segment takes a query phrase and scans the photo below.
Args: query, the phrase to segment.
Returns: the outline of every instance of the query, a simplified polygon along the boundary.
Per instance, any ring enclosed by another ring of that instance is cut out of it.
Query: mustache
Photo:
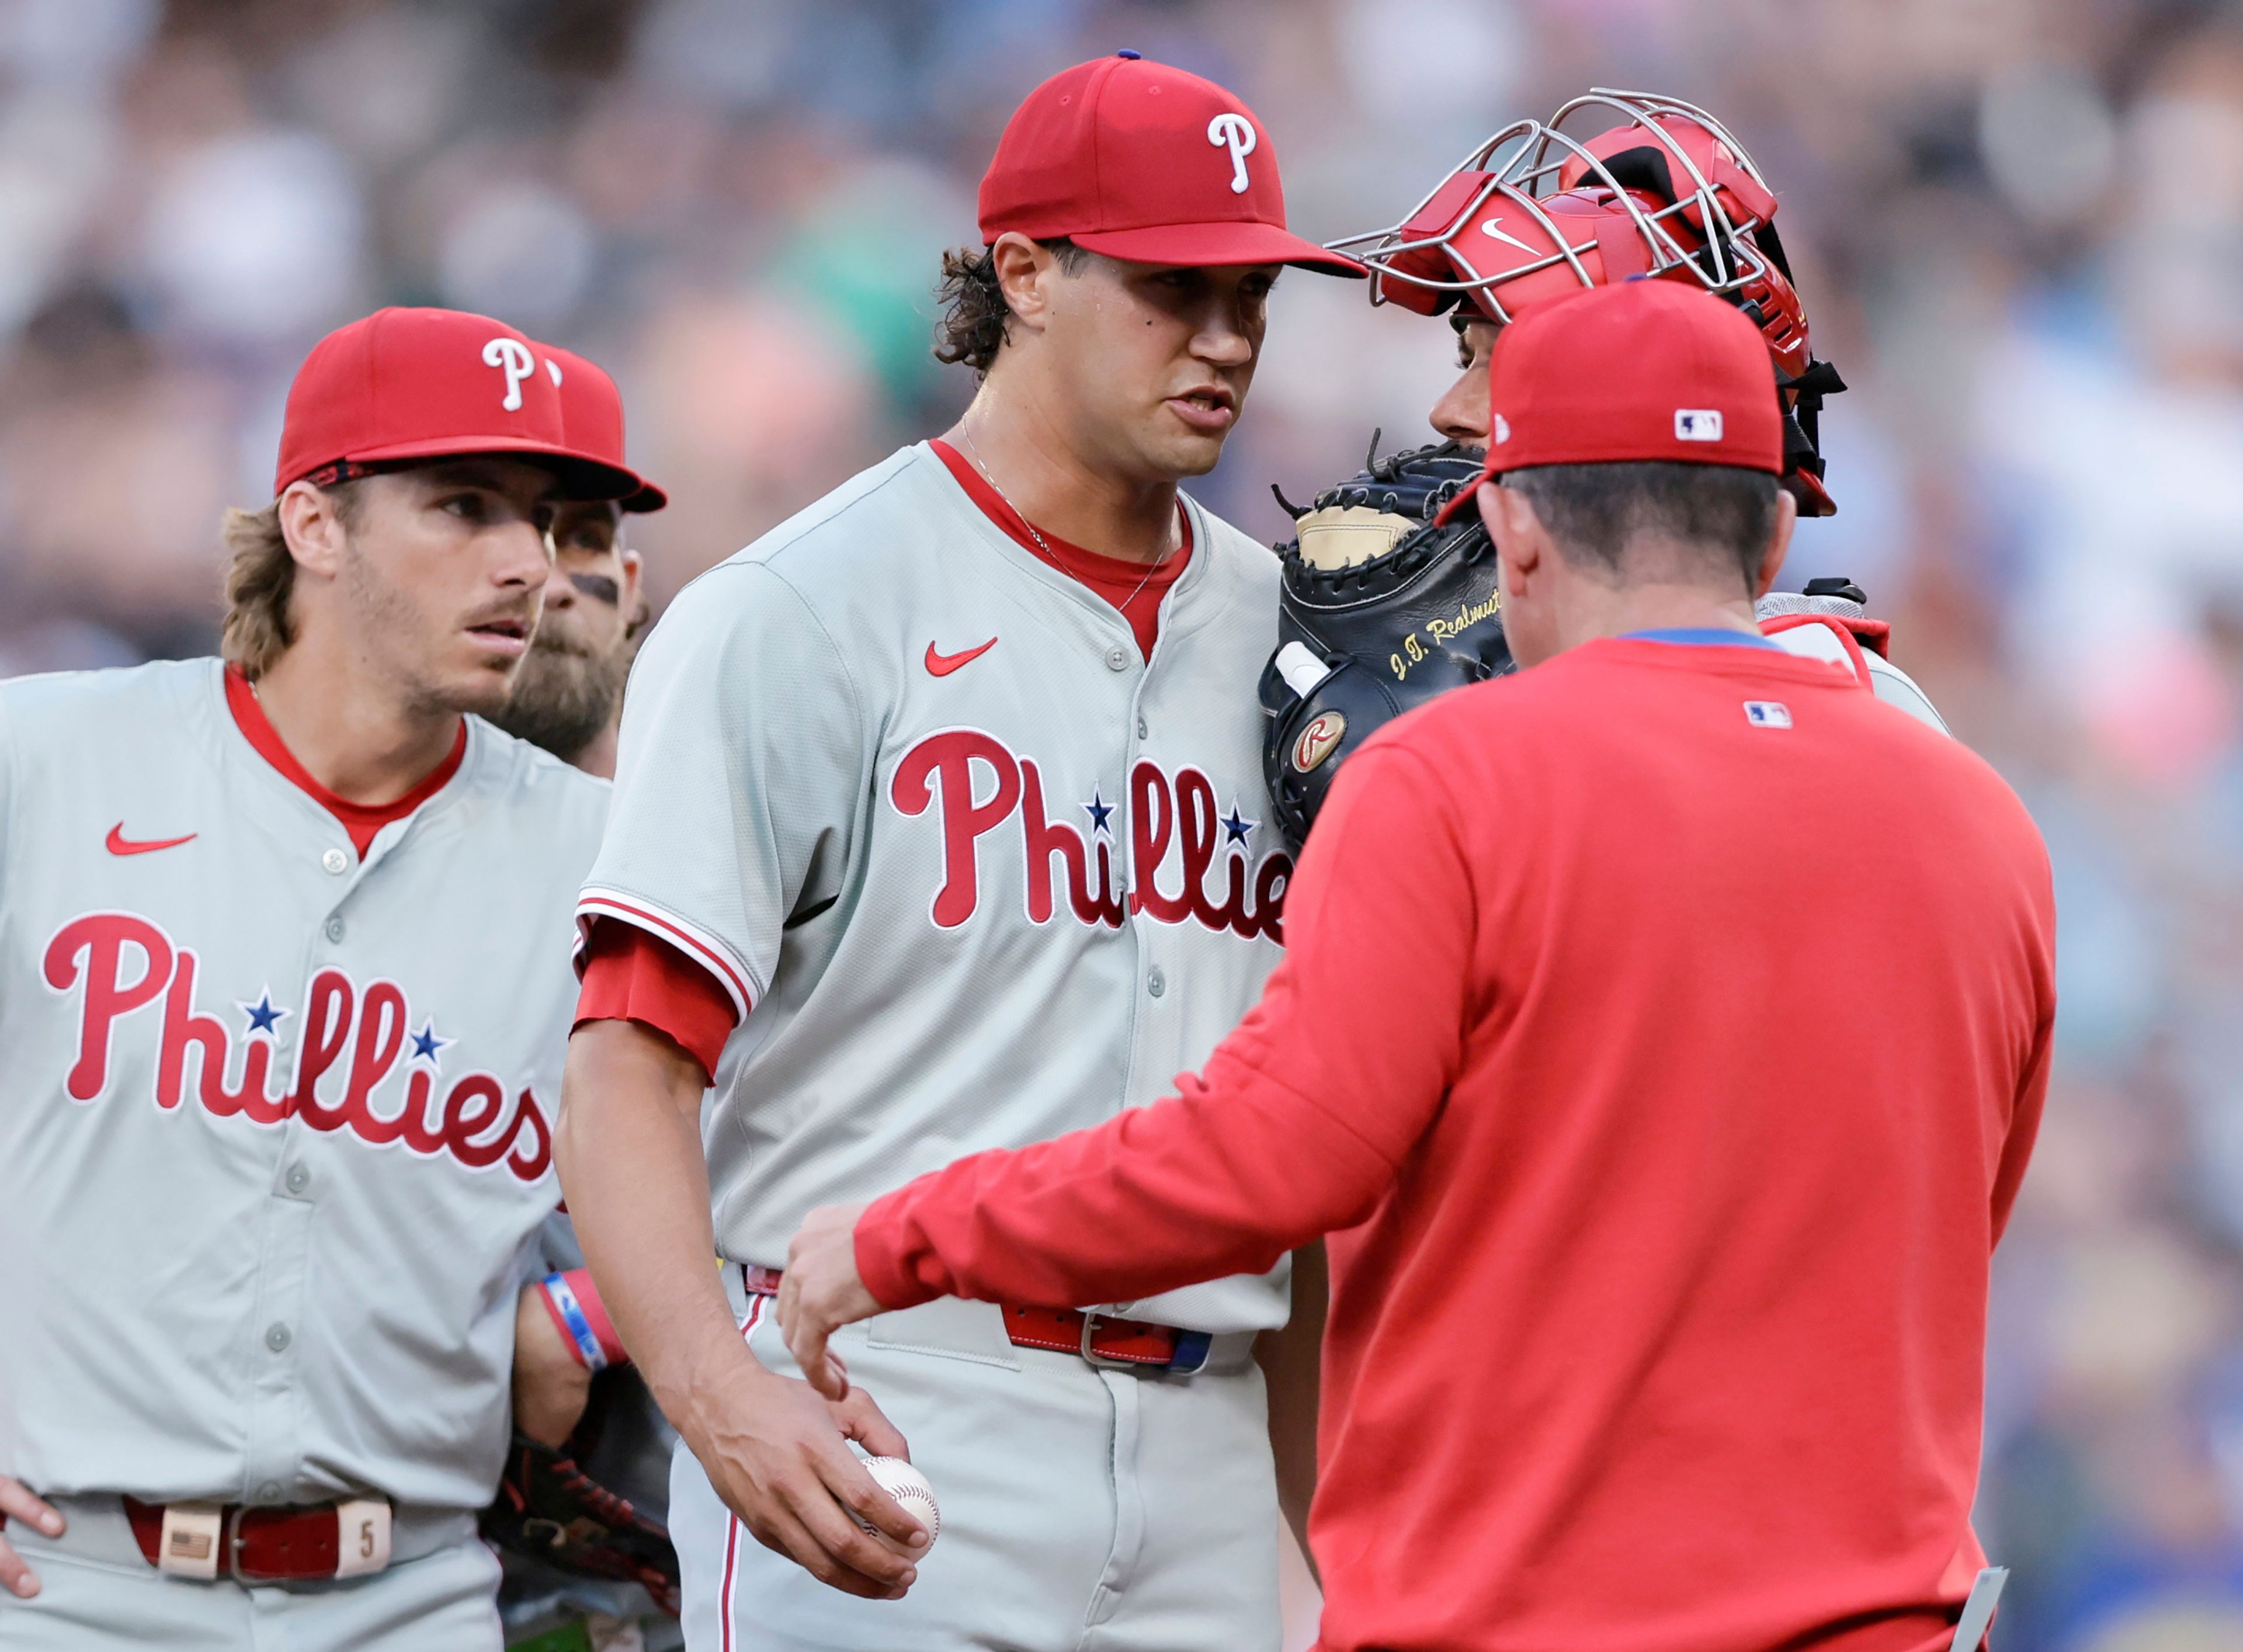
[[[517,624],[528,630],[535,625],[535,610],[525,601],[515,600],[489,605],[466,617],[463,623],[466,629],[474,629],[504,623]]]
[[[540,622],[529,638],[530,651],[591,659],[600,657],[597,651],[578,640],[565,635],[559,630]]]

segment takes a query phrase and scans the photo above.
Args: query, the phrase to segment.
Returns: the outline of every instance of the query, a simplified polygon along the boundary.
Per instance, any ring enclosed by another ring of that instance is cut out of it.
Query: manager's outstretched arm
[[[1287,953],[1257,1005],[1175,1096],[1035,1147],[973,1155],[866,1206],[816,1210],[791,1244],[779,1308],[791,1351],[829,1398],[846,1392],[845,1378],[825,1359],[825,1338],[842,1324],[946,1295],[1061,1305],[1137,1298],[1231,1273],[1266,1271],[1285,1252],[1364,1218],[1430,1123],[1461,1063],[1478,922],[1458,815],[1442,778],[1410,750],[1375,739],[1342,772],[1307,844],[1287,903]]]

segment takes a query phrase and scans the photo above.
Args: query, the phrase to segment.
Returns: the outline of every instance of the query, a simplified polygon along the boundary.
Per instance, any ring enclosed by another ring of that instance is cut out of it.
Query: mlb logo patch
[[[1720,442],[1722,437],[1723,421],[1721,410],[1677,408],[1674,415],[1674,434],[1677,441],[1694,442]]]
[[[1760,728],[1788,729],[1793,726],[1793,719],[1787,705],[1781,702],[1750,700],[1742,703],[1748,724]]]

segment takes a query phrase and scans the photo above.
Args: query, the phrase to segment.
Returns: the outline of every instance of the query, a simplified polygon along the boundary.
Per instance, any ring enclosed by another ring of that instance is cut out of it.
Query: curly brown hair
[[[965,363],[979,379],[985,376],[1008,336],[1012,313],[997,277],[992,250],[968,246],[945,251],[936,293],[943,312],[937,324],[933,354],[944,364]],[[1090,255],[1066,237],[1040,240],[1037,244],[1054,253],[1062,272],[1071,276],[1079,273]]]

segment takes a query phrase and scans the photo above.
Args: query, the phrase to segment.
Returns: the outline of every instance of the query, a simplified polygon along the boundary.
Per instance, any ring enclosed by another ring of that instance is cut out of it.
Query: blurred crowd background
[[[1263,116],[1283,161],[1294,227],[1323,239],[1398,219],[1487,131],[1599,84],[1670,91],[1710,106],[1740,134],[1775,185],[1818,347],[1853,384],[1825,419],[1836,518],[1802,526],[1789,580],[1849,573],[1896,624],[1895,656],[2027,798],[2053,846],[2062,920],[2060,1060],[2038,1158],[1997,1267],[1982,1529],[2015,1573],[2000,1639],[2005,1652],[2207,1652],[2243,1643],[2243,7],[2179,0],[1248,0],[1101,4],[1085,0],[0,0],[0,675],[211,651],[223,506],[266,500],[286,381],[317,335],[380,304],[434,302],[486,312],[603,361],[625,387],[635,457],[677,502],[634,527],[657,600],[852,472],[946,422],[972,387],[928,354],[932,285],[941,248],[973,239],[973,186],[1007,112],[1036,80],[1074,60],[1128,46],[1226,82]],[[1359,463],[1374,428],[1411,443],[1454,365],[1446,327],[1364,304],[1360,287],[1293,274],[1282,283],[1249,417],[1202,497],[1263,538],[1284,529],[1269,484],[1300,499]],[[1769,892],[1831,923],[1876,922],[1835,889]]]

